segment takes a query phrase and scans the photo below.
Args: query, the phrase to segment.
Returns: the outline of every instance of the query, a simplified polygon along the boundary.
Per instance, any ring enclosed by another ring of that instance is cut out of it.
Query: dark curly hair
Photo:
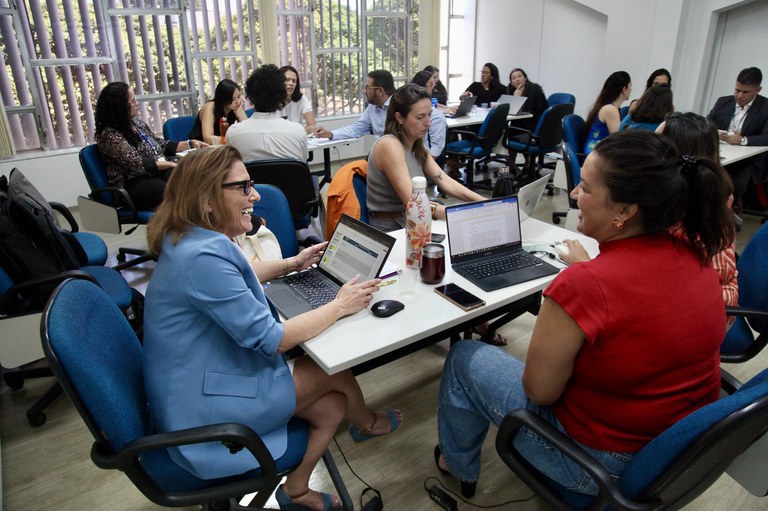
[[[97,135],[107,128],[111,128],[124,135],[126,139],[132,140],[135,136],[131,127],[130,106],[128,101],[130,89],[129,84],[122,82],[112,82],[105,86],[100,93],[97,101],[95,114],[96,130]]]
[[[290,98],[292,102],[299,101],[303,95],[300,89],[301,87],[300,79],[298,71],[293,66],[288,65],[282,66],[279,70],[284,76],[286,71],[292,71],[296,76],[296,85],[292,94]]]
[[[245,86],[245,93],[247,97],[254,106],[255,111],[268,113],[277,111],[281,108],[286,95],[285,80],[284,73],[276,66],[272,64],[266,64],[261,66],[252,73],[247,80]]]

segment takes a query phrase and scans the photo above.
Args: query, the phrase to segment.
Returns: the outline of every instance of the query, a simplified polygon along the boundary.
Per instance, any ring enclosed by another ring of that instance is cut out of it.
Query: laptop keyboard
[[[542,263],[539,259],[523,251],[515,253],[480,261],[463,266],[463,269],[472,276],[479,279],[535,265]]]
[[[291,286],[294,290],[304,297],[313,309],[318,308],[330,302],[336,297],[337,291],[329,282],[320,276],[317,272],[310,271],[308,272],[301,272],[284,277],[284,282]]]

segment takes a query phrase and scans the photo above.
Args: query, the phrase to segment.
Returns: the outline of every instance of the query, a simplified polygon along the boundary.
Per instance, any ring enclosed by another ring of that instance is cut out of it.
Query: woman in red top
[[[439,468],[461,479],[463,494],[472,495],[480,470],[480,450],[490,422],[498,425],[509,410],[529,408],[569,436],[600,462],[617,480],[635,453],[671,425],[697,409],[717,399],[719,390],[719,346],[725,333],[726,317],[718,276],[709,263],[713,255],[730,245],[734,231],[721,174],[710,160],[678,159],[674,146],[661,135],[636,130],[614,134],[601,142],[584,162],[580,184],[571,192],[580,210],[578,230],[600,242],[600,255],[588,262],[577,263],[562,271],[545,291],[524,364],[496,348],[467,340],[454,345],[445,363],[438,406],[439,447],[434,451]],[[515,438],[515,445],[537,469],[570,490],[595,495],[598,487],[586,472],[534,434],[524,431]],[[697,246],[669,234],[670,226],[680,223]]]

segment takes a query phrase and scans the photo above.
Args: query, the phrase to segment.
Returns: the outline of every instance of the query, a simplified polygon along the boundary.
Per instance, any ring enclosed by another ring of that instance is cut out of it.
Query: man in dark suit
[[[758,94],[761,90],[762,73],[757,67],[750,67],[741,71],[737,78],[734,95],[721,97],[717,101],[707,117],[716,124],[720,132],[720,140],[733,145],[742,145],[763,146],[768,145],[768,98]],[[765,177],[766,169],[766,154],[760,154],[750,158],[724,166],[731,176],[734,187],[734,211],[738,212],[742,206],[742,196],[751,183],[761,183]]]

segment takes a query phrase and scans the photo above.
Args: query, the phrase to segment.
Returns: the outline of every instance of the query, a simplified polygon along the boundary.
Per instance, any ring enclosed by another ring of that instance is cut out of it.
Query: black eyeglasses
[[[244,195],[249,196],[254,184],[254,180],[243,180],[239,181],[224,183],[221,185],[223,189],[224,188],[241,187]]]

